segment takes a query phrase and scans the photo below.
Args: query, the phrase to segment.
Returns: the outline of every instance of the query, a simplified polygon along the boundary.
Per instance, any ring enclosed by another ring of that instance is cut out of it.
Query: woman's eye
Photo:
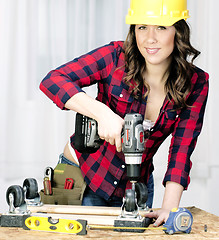
[[[162,26],[158,26],[158,29],[161,30],[166,30],[166,27]]]
[[[146,26],[139,26],[139,28],[137,29],[142,30],[146,29]]]

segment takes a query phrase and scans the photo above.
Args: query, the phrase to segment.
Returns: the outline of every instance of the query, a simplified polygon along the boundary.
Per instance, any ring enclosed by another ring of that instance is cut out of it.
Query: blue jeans
[[[153,174],[151,174],[148,181],[147,185],[148,193],[148,198],[146,204],[149,208],[152,208],[153,203],[154,191],[154,181]]]
[[[78,165],[71,161],[67,159],[64,155],[65,154],[60,154],[59,157],[59,162],[58,163],[66,164],[71,165],[78,167],[80,167]]]
[[[82,205],[87,206],[106,206],[117,207],[121,207],[122,205],[122,199],[114,197],[113,197],[108,200],[106,200],[102,198],[96,194],[87,186],[87,187],[84,194],[82,202]],[[148,194],[148,198],[146,203],[147,207],[152,208],[153,199],[154,193],[154,181],[152,173],[149,178],[149,180],[147,184]]]
[[[83,196],[82,205],[87,206],[104,206],[117,207],[121,207],[122,205],[122,199],[114,196],[107,200],[104,199],[95,193],[87,186]],[[146,205],[150,208],[152,208],[153,199],[154,193],[154,182],[153,175],[151,174],[148,181],[147,185],[148,193],[148,197]],[[69,161],[62,153],[59,157],[59,163],[67,164],[77,166],[76,164],[71,161]]]

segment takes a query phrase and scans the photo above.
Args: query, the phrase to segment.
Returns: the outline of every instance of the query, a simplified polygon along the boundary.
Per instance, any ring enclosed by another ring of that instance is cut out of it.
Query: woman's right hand
[[[66,108],[80,113],[94,119],[98,122],[98,133],[101,139],[103,139],[111,144],[116,146],[117,151],[121,151],[122,149],[121,138],[121,132],[124,124],[124,120],[118,115],[113,112],[110,108],[101,102],[98,101],[90,97],[86,94],[82,92],[76,94],[67,101],[65,105]]]
[[[98,118],[98,133],[101,139],[103,139],[111,144],[116,146],[116,150],[120,153],[122,149],[121,134],[124,123],[124,121],[119,115],[115,114],[112,110],[108,109],[105,109],[107,110],[102,113],[100,118]]]

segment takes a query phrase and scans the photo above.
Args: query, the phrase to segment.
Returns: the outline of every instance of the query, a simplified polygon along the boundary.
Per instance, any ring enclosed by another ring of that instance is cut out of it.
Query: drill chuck
[[[127,154],[126,152],[125,156],[125,160],[127,169],[127,177],[128,177],[130,181],[137,181],[140,175],[141,169],[142,155],[141,153],[135,153]]]
[[[141,171],[141,165],[139,164],[128,164],[126,165],[127,169],[127,176],[131,182],[137,182],[139,178]]]

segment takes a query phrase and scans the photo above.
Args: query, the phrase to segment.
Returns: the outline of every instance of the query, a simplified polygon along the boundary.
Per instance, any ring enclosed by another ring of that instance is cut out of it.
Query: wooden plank
[[[103,207],[87,206],[67,205],[51,205],[45,204],[39,207],[32,206],[28,206],[28,209],[33,213],[41,212],[46,213],[66,214],[73,214],[92,215],[97,215],[114,216],[118,216],[121,212],[121,208],[115,207]]]
[[[52,214],[50,213],[46,214],[36,213],[31,214],[34,216],[45,217],[51,217],[54,219],[64,219],[79,220],[77,219],[87,220],[88,224],[101,225],[109,225],[113,226],[114,224],[114,220],[117,219],[117,216],[112,216],[94,215],[87,215],[69,214]]]
[[[29,205],[28,209],[33,213],[41,212],[46,213],[65,214],[75,214],[90,215],[94,215],[113,216],[119,216],[121,213],[121,208],[117,207],[104,207],[86,206],[66,205],[49,205],[45,204],[45,205],[38,207],[30,207]],[[145,211],[143,210],[138,213],[142,216],[149,211]]]
[[[114,224],[114,220],[116,220],[121,213],[121,208],[117,207],[108,207],[84,206],[62,205],[49,205],[45,204],[45,205],[38,207],[28,207],[28,208],[34,216],[38,215],[39,216],[43,216],[40,214],[45,213],[47,213],[47,216],[51,216],[55,218],[74,219],[72,220],[82,219],[87,220],[89,225],[90,224],[105,225],[109,225],[113,226]],[[142,211],[144,210],[138,212],[141,216],[145,216],[143,215],[149,211]]]
[[[29,231],[17,228],[0,228],[0,239],[3,240],[9,239],[22,240],[39,240],[50,239],[63,240],[61,239],[70,240],[86,239],[119,240],[125,240],[123,239],[132,240],[148,240],[146,239],[155,240],[194,240],[219,239],[219,217],[194,207],[190,207],[189,209],[193,215],[194,219],[192,230],[190,234],[186,234],[168,235],[162,231],[158,230],[147,230],[143,233],[122,233],[116,232],[109,230],[89,230],[87,236],[82,236],[66,234],[53,233],[33,231]],[[204,231],[204,225],[207,225],[207,232]]]

